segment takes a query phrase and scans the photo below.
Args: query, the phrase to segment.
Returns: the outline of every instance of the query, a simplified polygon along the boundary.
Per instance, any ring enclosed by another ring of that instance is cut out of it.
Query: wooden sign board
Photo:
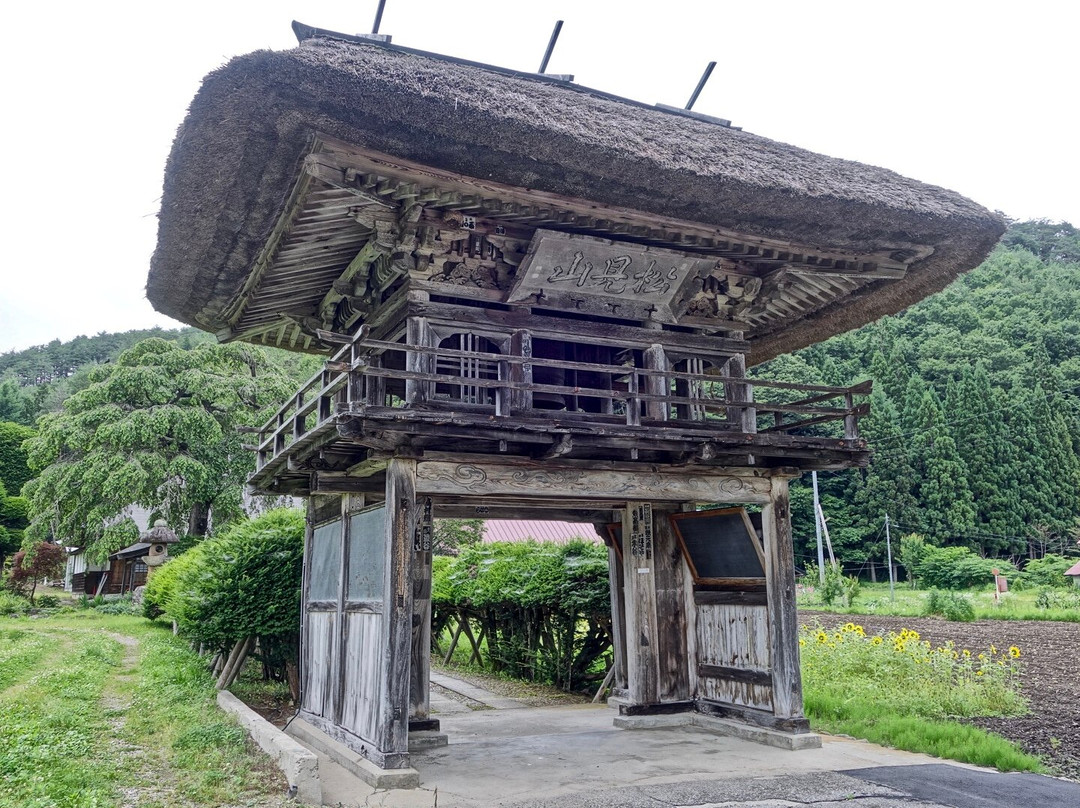
[[[669,517],[690,568],[696,584],[733,585],[760,584],[765,576],[763,550],[744,507],[674,514]]]
[[[693,292],[700,291],[700,284],[693,283],[716,266],[715,260],[663,249],[547,230],[537,229],[518,270],[516,280],[507,297],[509,302],[531,301],[564,309],[605,316],[675,323]]]

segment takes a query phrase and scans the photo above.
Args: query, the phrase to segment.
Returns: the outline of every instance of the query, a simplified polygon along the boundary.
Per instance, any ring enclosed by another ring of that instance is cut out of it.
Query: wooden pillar
[[[387,589],[383,604],[383,646],[385,657],[384,677],[380,687],[380,714],[375,741],[385,768],[400,768],[408,765],[408,720],[410,700],[410,669],[412,654],[413,589],[415,556],[413,540],[416,521],[415,494],[416,460],[394,458],[389,461],[386,472],[386,573]]]
[[[657,704],[659,671],[658,658],[659,637],[657,633],[655,563],[651,504],[647,503],[628,503],[623,514],[623,567],[626,610],[627,666],[628,699],[631,705]]]
[[[657,649],[659,673],[658,686],[658,702],[684,701],[690,698],[686,597],[684,586],[684,563],[683,555],[666,512],[656,512],[654,516],[654,576],[656,591],[657,635],[658,642]]]
[[[624,578],[623,562],[619,551],[614,545],[608,545],[608,563],[611,610],[611,631],[613,646],[613,659],[614,673],[612,681],[612,692],[625,691],[627,687],[627,657]],[[597,525],[595,529],[606,531],[606,526]]]
[[[428,347],[430,343],[428,326],[426,318],[414,317],[407,317],[406,340],[407,345],[417,347]],[[429,396],[429,382],[413,379],[406,379],[405,386],[405,398],[407,406],[418,406],[426,402]],[[406,370],[412,373],[427,373],[431,372],[433,356],[413,351],[409,351],[406,355]]]
[[[419,503],[420,510],[414,541],[412,640],[410,674],[410,699],[409,712],[410,724],[413,729],[436,729],[439,723],[429,721],[430,709],[431,605],[432,547],[433,526],[431,498],[427,497]]]
[[[793,548],[791,532],[788,478],[773,477],[769,503],[763,507],[762,524],[764,537],[765,563],[771,666],[773,710],[775,716],[780,719],[803,718],[803,703],[799,655]]]
[[[659,344],[654,344],[644,352],[644,364],[646,369],[666,371],[670,369],[664,346]],[[657,396],[669,396],[668,381],[666,377],[649,375],[645,377],[644,389],[647,394]],[[669,403],[664,400],[648,400],[646,404],[646,415],[649,419],[665,421],[669,419]]]

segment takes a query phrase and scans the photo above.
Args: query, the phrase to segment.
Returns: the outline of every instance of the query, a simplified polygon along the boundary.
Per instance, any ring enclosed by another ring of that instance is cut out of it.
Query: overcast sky
[[[749,131],[826,154],[881,165],[920,180],[951,188],[1016,219],[1043,217],[1080,223],[1080,98],[1075,39],[1080,12],[1062,0],[1015,3],[906,0],[902,2],[728,2],[708,0],[545,0],[388,0],[381,28],[395,43],[521,70],[536,70],[555,19],[566,21],[548,72],[572,73],[582,85],[652,103],[684,104],[708,60],[719,64],[694,110],[728,119]],[[5,8],[6,40],[0,51],[4,124],[0,129],[6,181],[0,219],[5,255],[0,286],[0,352],[91,333],[178,324],[153,311],[143,294],[148,264],[154,246],[163,168],[174,134],[204,75],[237,54],[295,46],[290,20],[348,33],[369,32],[377,0],[215,0],[187,0],[182,3],[36,0]]]

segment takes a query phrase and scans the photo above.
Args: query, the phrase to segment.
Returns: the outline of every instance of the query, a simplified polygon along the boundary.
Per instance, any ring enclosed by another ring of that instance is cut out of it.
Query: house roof
[[[484,542],[518,542],[532,539],[538,541],[564,544],[573,539],[600,542],[591,524],[535,520],[486,520],[484,524]]]
[[[280,321],[276,345],[316,350],[312,328],[302,328],[364,243],[354,222],[360,176],[389,203],[423,194],[436,209],[441,197],[457,211],[507,212],[526,222],[544,204],[549,228],[638,239],[710,256],[762,258],[751,270],[783,275],[790,265],[804,273],[774,284],[778,297],[793,281],[800,294],[791,293],[766,316],[746,315],[752,362],[758,362],[896,312],[940,289],[983,259],[1005,229],[1001,218],[957,193],[900,176],[892,171],[815,153],[740,130],[633,102],[562,81],[471,63],[381,43],[308,33],[299,47],[284,52],[260,51],[236,58],[206,78],[177,136],[166,169],[157,244],[147,283],[147,296],[159,311],[228,339],[252,339]],[[293,260],[279,278],[272,273],[276,261]],[[464,185],[490,192],[461,196]],[[294,285],[302,274],[311,288]]]
[[[1067,576],[1076,576],[1080,577],[1080,562],[1076,562],[1078,563],[1071,567],[1064,573]]]
[[[111,559],[125,559],[135,557],[140,557],[146,554],[152,544],[145,542],[138,542],[134,544],[113,553],[108,557]]]

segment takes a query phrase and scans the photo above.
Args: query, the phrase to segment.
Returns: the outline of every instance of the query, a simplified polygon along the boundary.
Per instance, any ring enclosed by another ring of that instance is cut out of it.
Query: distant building
[[[1065,572],[1065,575],[1072,578],[1076,586],[1080,587],[1080,561]]]
[[[592,524],[537,520],[485,520],[483,543],[504,542],[516,542],[532,540],[565,544],[574,539],[600,543],[600,539],[596,534]]]

